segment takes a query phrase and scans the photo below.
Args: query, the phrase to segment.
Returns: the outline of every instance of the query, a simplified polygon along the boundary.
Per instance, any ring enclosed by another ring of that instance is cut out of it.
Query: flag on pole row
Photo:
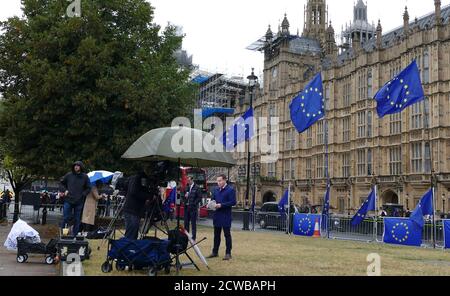
[[[352,219],[351,224],[352,226],[356,226],[362,223],[366,217],[368,212],[371,211],[376,211],[375,205],[376,203],[376,192],[375,188],[374,188],[366,200],[362,205],[361,207]]]
[[[221,140],[227,151],[231,151],[235,148],[240,144],[244,142],[248,141],[254,137],[255,133],[255,126],[254,111],[251,107],[244,115],[236,119],[234,122],[227,130],[223,135]]]
[[[286,213],[286,206],[288,205],[289,201],[289,190],[286,190],[283,196],[278,205],[278,209],[280,213],[281,217],[282,216]]]
[[[293,227],[293,231],[294,235],[311,237],[313,236],[315,231],[316,225],[316,224],[320,226],[322,217],[319,213],[319,215],[315,214],[295,214],[294,216]]]
[[[409,106],[424,100],[424,93],[420,77],[420,73],[415,60],[409,66],[380,89],[376,94],[374,98],[377,102],[377,111],[380,118],[384,117],[385,115],[399,113]]]
[[[302,92],[298,96],[294,98],[290,105],[290,110],[291,120],[293,124],[299,133],[303,133],[305,131],[315,123],[325,116],[325,100],[323,94],[323,85],[322,80],[321,73],[319,73],[310,81]]]
[[[419,227],[423,227],[424,225],[424,221],[423,217],[426,215],[434,215],[433,198],[433,188],[432,188],[424,195],[415,209],[410,216],[410,220],[416,223]]]
[[[384,227],[383,242],[389,244],[403,245],[412,246],[416,246],[420,247],[422,243],[422,227],[418,226],[415,222],[409,219],[401,218],[384,218]]]

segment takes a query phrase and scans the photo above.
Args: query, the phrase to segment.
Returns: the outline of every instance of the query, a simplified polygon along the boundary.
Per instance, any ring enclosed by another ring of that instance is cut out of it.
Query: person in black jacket
[[[64,191],[64,199],[63,214],[64,218],[61,227],[65,228],[73,218],[73,235],[77,235],[80,229],[81,221],[81,216],[84,205],[85,199],[91,190],[89,177],[83,171],[84,167],[82,161],[76,161],[72,167],[72,171],[64,176],[61,182],[61,185]]]
[[[144,216],[146,203],[151,197],[148,188],[148,182],[149,182],[147,174],[145,172],[141,172],[138,174],[130,178],[125,188],[127,192],[123,209],[126,230],[125,237],[132,240],[137,240],[139,232],[140,222],[142,217]]]
[[[201,188],[194,183],[193,177],[188,177],[188,184],[186,190],[184,202],[184,227],[189,233],[190,229],[190,225],[192,222],[192,237],[195,242],[196,239],[196,226],[198,213],[199,205],[202,199],[202,195]]]

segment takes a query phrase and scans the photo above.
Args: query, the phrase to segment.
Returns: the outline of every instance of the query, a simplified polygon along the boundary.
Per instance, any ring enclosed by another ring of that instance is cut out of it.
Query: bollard
[[[0,220],[2,220],[6,218],[7,217],[6,214],[6,204],[2,203],[1,202],[0,215]]]
[[[250,218],[250,211],[249,209],[245,209],[243,215],[243,229],[241,230],[248,231],[250,230],[249,226]]]
[[[48,208],[44,207],[42,217],[42,225],[46,225],[47,213],[47,209]]]

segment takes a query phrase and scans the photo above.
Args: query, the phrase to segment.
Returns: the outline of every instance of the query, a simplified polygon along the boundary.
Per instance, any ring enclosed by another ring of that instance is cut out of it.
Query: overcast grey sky
[[[298,28],[302,33],[303,23],[303,8],[307,1],[303,0],[187,0],[148,0],[156,8],[155,22],[164,26],[169,22],[183,27],[185,35],[184,48],[194,55],[194,63],[199,65],[201,69],[220,72],[231,75],[248,76],[253,66],[256,70],[256,74],[261,73],[263,66],[262,53],[245,50],[247,46],[265,34],[269,23],[276,32],[279,23],[286,12],[291,25],[291,33],[296,33]],[[434,0],[368,0],[368,21],[376,23],[378,19],[382,21],[383,31],[387,32],[403,24],[403,14],[405,5],[407,4],[411,20],[434,11]],[[340,33],[341,26],[353,19],[353,6],[356,0],[328,0],[329,18],[333,23],[336,33]],[[20,14],[20,0],[1,0],[0,20],[4,20],[8,17]],[[450,4],[450,0],[445,0],[441,2],[443,6]]]

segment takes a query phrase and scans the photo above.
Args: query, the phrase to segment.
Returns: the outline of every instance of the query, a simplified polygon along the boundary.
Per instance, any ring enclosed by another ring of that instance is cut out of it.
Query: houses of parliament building
[[[287,15],[277,30],[269,27],[264,37],[251,45],[248,49],[260,51],[264,54],[264,79],[254,97],[255,117],[279,117],[279,159],[273,163],[263,163],[261,153],[252,154],[251,163],[259,168],[254,183],[257,204],[279,200],[290,183],[293,200],[298,205],[321,205],[327,188],[326,168],[327,164],[331,183],[331,206],[334,213],[353,214],[367,197],[374,183],[378,186],[379,207],[386,204],[399,204],[412,211],[424,193],[435,183],[435,206],[438,212],[450,213],[450,7],[441,7],[441,0],[434,0],[434,11],[422,18],[410,19],[407,8],[399,14],[399,19],[403,15],[403,26],[388,33],[383,33],[382,19],[372,25],[367,18],[367,4],[359,0],[353,9],[353,22],[343,29],[341,42],[337,45],[334,28],[328,18],[326,0],[308,0],[305,9],[305,20],[303,32],[292,34]],[[401,113],[378,118],[374,93],[415,59],[418,65],[426,98],[421,102],[407,108]],[[300,135],[291,122],[289,108],[291,101],[318,72],[322,73],[326,112],[326,117]],[[247,164],[246,154],[236,154],[238,166],[233,175],[236,179],[240,203],[244,204],[246,195],[245,176],[236,172],[244,172]],[[236,116],[244,113],[249,107],[249,99],[236,106]],[[258,135],[271,141],[272,133],[266,132]],[[328,146],[328,163],[326,156],[326,142]],[[432,0],[425,0],[430,2],[430,12],[433,7]]]

